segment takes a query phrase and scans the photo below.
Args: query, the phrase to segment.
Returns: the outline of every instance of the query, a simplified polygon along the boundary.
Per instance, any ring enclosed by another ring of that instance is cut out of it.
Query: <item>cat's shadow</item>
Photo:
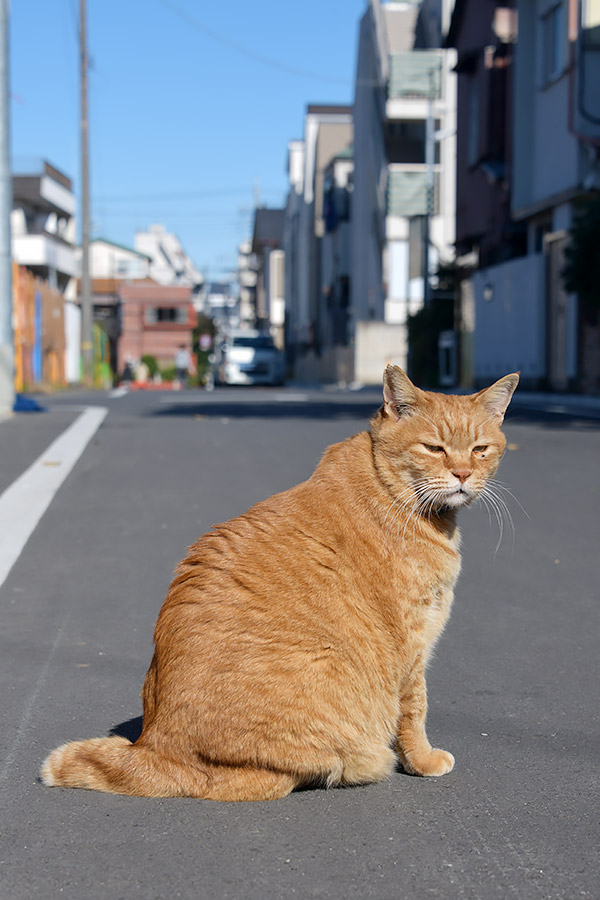
[[[143,716],[139,716],[116,725],[111,728],[109,732],[110,736],[118,736],[126,738],[133,743],[137,741],[142,732],[143,722]]]

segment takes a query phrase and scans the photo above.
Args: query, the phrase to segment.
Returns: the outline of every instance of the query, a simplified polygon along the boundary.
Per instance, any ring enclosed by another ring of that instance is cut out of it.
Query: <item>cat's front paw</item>
[[[406,771],[412,774],[438,777],[448,773],[453,770],[455,760],[452,754],[444,750],[435,748],[419,756],[411,756],[410,761],[402,754],[402,764]]]

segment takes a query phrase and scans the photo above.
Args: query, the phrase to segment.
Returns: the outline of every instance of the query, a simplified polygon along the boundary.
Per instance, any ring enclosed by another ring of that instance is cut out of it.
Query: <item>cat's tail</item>
[[[224,766],[194,759],[177,759],[174,754],[163,755],[151,747],[116,736],[68,743],[53,750],[42,764],[41,779],[45,785],[90,789],[134,796],[161,797],[187,796],[215,800],[269,800],[286,796],[298,785],[299,779],[288,773],[253,767]]]

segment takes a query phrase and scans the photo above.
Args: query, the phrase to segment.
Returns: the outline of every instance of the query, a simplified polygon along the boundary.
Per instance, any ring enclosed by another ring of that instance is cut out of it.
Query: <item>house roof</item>
[[[333,114],[348,115],[352,115],[353,111],[353,107],[351,105],[319,104],[307,104],[307,114],[321,114],[328,115]]]
[[[108,245],[125,251],[134,255],[151,261],[152,257],[133,248],[115,242],[100,236],[98,236],[91,239],[90,243],[103,243]]]
[[[178,303],[191,303],[192,289],[188,286],[161,285],[150,280],[124,283],[117,289],[122,302],[132,301]]]
[[[345,159],[354,159],[354,147],[352,143],[340,151],[336,152],[332,159],[338,160]]]
[[[285,210],[281,209],[259,208],[255,212],[254,228],[252,244],[254,253],[264,246],[281,246],[283,234]]]

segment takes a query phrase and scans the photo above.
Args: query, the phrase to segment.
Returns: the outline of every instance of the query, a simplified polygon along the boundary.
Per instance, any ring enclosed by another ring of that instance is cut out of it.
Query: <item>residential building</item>
[[[420,4],[416,2],[387,2],[372,0],[360,22],[354,112],[354,171],[351,303],[356,352],[360,356],[360,343],[373,322],[381,357],[355,376],[372,378],[383,360],[408,366],[407,318],[427,301],[438,264],[451,262],[454,256],[455,222],[455,99],[454,52],[437,48],[415,49]],[[437,32],[420,28],[421,40],[433,41]]]
[[[223,331],[230,327],[238,327],[240,323],[239,308],[239,301],[230,282],[205,282],[199,294],[195,295],[195,308],[206,315],[214,321],[219,330]]]
[[[460,275],[460,293],[456,326],[460,334],[460,382],[466,387],[494,373],[474,372],[473,347],[475,320],[475,301],[474,286],[488,269],[524,256],[527,251],[527,230],[523,223],[516,222],[511,216],[511,182],[513,167],[513,121],[514,55],[517,21],[513,0],[457,0],[445,43],[457,50],[457,147],[456,260]],[[523,331],[523,339],[533,349],[530,335]],[[519,302],[529,304],[529,297],[522,297]],[[519,363],[526,369],[525,359]],[[512,266],[518,270],[522,263]],[[473,275],[480,269],[480,276]]]
[[[12,255],[15,262],[28,268],[32,273],[63,293],[69,288],[73,289],[72,281],[78,273],[78,263],[75,245],[76,235],[75,211],[76,203],[70,178],[44,160],[32,166],[31,170],[13,174],[13,209],[11,215]]]
[[[514,149],[511,207],[513,218],[527,228],[527,255],[512,282],[516,296],[529,296],[535,313],[539,351],[536,359],[527,360],[525,373],[542,380],[553,389],[564,390],[575,384],[578,375],[585,377],[585,360],[578,361],[579,328],[576,297],[567,295],[560,277],[577,199],[586,191],[600,186],[600,95],[598,91],[600,15],[596,4],[562,0],[517,0],[518,38],[515,50]],[[476,296],[476,324],[493,328],[497,325],[497,307],[506,295],[496,278],[481,278]],[[485,284],[491,285],[495,300],[486,302],[482,295]],[[507,324],[512,333],[520,325],[515,314]],[[600,370],[591,385],[585,387],[600,390]],[[486,361],[483,352],[475,359],[480,372]],[[596,331],[597,347],[600,336]]]
[[[322,308],[321,319],[324,351],[323,355],[329,358],[329,370],[324,373],[330,381],[349,383],[354,379],[354,369],[350,330],[351,317],[350,300],[350,286],[352,267],[351,243],[352,239],[351,223],[354,164],[352,147],[347,147],[334,155],[324,173],[323,191],[324,199],[323,205],[324,233],[321,241],[320,264],[321,283],[320,288]]]
[[[121,332],[118,348],[118,371],[122,373],[127,362],[140,361],[144,355],[153,355],[162,366],[172,364],[179,346],[184,345],[191,350],[192,346],[193,331],[196,325],[196,314],[192,301],[192,290],[190,286],[174,285],[161,285],[149,280],[144,282],[121,282],[118,288],[118,296],[121,306]]]
[[[566,294],[561,275],[577,200],[600,185],[600,95],[590,82],[599,60],[597,37],[600,21],[593,5],[566,0],[519,0],[504,3],[457,1],[448,40],[459,50],[459,139],[457,235],[459,258],[467,256],[473,269],[463,287],[463,329],[472,332],[474,384],[479,385],[512,370],[520,370],[523,384],[533,387],[600,389],[600,331],[595,323],[581,320],[576,297]]]
[[[108,355],[111,371],[116,374],[119,365],[118,342],[121,332],[121,306],[119,288],[123,282],[148,279],[151,261],[151,257],[132,248],[114,242],[102,237],[95,237],[89,243],[89,266],[91,275],[93,318],[95,323],[101,327],[107,339],[109,348]]]
[[[257,260],[252,251],[252,243],[249,239],[238,246],[238,265],[237,276],[239,291],[239,315],[241,327],[253,328],[256,323]]]
[[[199,306],[204,278],[184,249],[176,236],[168,232],[165,226],[160,224],[154,224],[149,227],[147,231],[139,231],[135,233],[134,243],[135,249],[141,253],[150,257],[150,277],[156,282],[166,285],[183,285],[191,287],[194,304]]]
[[[46,282],[52,291],[58,291],[64,299],[64,308],[61,314],[65,333],[64,362],[58,367],[68,381],[78,381],[80,377],[80,343],[81,315],[77,304],[76,283],[79,267],[76,245],[76,202],[70,178],[46,161],[36,161],[16,165],[12,180],[13,188],[13,209],[11,215],[12,257],[15,262],[27,269],[42,282]],[[36,296],[47,298],[55,295],[38,289]],[[57,308],[53,300],[53,309]]]
[[[152,277],[150,271],[153,260],[151,256],[138,250],[114,242],[102,237],[95,237],[90,242],[90,271],[93,278],[123,280],[129,280],[146,279]]]
[[[288,146],[288,174],[290,186],[285,211],[283,230],[283,248],[290,265],[285,277],[286,329],[286,346],[289,361],[298,377],[323,379],[323,355],[327,349],[324,343],[326,326],[321,291],[321,242],[325,233],[324,202],[325,173],[335,155],[351,146],[353,138],[352,108],[348,106],[311,104],[307,107],[304,124],[304,140],[291,142]]]
[[[285,210],[283,230],[283,245],[287,263],[285,267],[285,296],[286,300],[285,323],[285,349],[289,367],[293,372],[296,356],[300,356],[307,337],[300,324],[300,297],[304,291],[304,280],[307,275],[299,261],[305,259],[308,239],[305,227],[304,202],[304,165],[305,145],[303,140],[288,141],[287,170],[289,186]]]
[[[256,289],[255,293],[256,311],[256,327],[260,330],[269,331],[277,347],[283,350],[284,342],[285,304],[285,287],[283,237],[285,210],[260,207],[255,210],[252,244],[252,252],[256,262]]]

